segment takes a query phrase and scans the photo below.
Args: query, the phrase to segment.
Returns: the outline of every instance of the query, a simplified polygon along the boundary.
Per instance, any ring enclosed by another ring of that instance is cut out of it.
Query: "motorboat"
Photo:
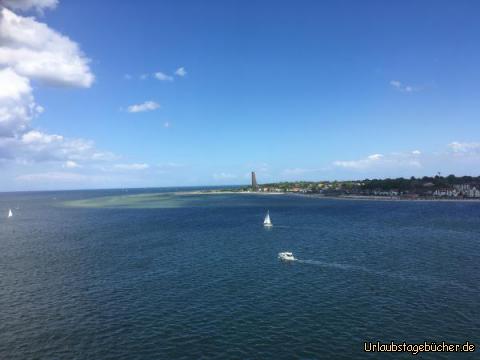
[[[280,252],[278,255],[278,257],[280,260],[287,261],[294,261],[296,260],[292,252]]]

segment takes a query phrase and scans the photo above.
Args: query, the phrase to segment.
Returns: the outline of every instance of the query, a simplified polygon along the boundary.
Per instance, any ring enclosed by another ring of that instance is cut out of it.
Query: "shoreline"
[[[441,198],[437,199],[431,198],[411,198],[389,197],[375,196],[353,195],[348,195],[334,196],[315,194],[310,195],[306,194],[291,194],[296,196],[309,197],[319,199],[351,200],[358,201],[364,200],[367,201],[390,201],[407,202],[411,201],[416,202],[480,202],[480,198],[466,199],[449,199]]]
[[[317,194],[309,194],[290,192],[259,192],[243,191],[227,190],[223,191],[219,190],[194,190],[196,191],[174,192],[175,195],[217,195],[226,194],[230,195],[234,194],[253,195],[263,195],[267,196],[280,195],[290,195],[318,199],[347,200],[362,201],[360,200],[369,201],[399,201],[430,202],[480,202],[480,198],[465,199],[465,198],[460,199],[434,198],[411,198],[391,197],[360,195],[341,195],[337,196]]]
[[[230,194],[234,194],[267,195],[284,195],[289,193],[281,192],[255,192],[241,191],[227,190],[223,191],[219,190],[196,190],[192,191],[173,192],[174,195],[213,195]]]

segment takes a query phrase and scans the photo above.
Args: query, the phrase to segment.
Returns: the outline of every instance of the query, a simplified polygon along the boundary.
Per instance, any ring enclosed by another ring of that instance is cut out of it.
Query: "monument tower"
[[[258,189],[258,185],[256,179],[256,175],[254,171],[252,171],[251,176],[251,181],[252,191],[257,191]]]

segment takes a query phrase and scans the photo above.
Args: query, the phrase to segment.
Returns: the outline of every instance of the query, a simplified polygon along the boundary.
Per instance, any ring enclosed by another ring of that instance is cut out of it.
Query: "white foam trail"
[[[331,262],[327,262],[315,260],[310,260],[294,259],[299,263],[307,264],[311,265],[315,265],[347,271],[363,272],[377,276],[386,277],[407,281],[422,282],[427,283],[434,284],[438,286],[450,286],[460,288],[465,291],[474,290],[466,286],[455,281],[447,281],[441,280],[426,276],[411,275],[398,272],[377,271],[361,266]]]
[[[327,267],[353,271],[355,270],[367,272],[371,272],[369,269],[362,267],[346,264],[336,263],[332,263],[314,260],[306,260],[296,259],[298,262],[307,264],[316,265]]]

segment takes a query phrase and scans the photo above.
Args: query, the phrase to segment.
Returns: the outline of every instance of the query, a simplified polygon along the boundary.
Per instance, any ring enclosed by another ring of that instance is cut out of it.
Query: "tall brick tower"
[[[251,176],[252,189],[253,191],[257,191],[258,189],[258,185],[256,179],[256,175],[254,171],[252,171]]]

